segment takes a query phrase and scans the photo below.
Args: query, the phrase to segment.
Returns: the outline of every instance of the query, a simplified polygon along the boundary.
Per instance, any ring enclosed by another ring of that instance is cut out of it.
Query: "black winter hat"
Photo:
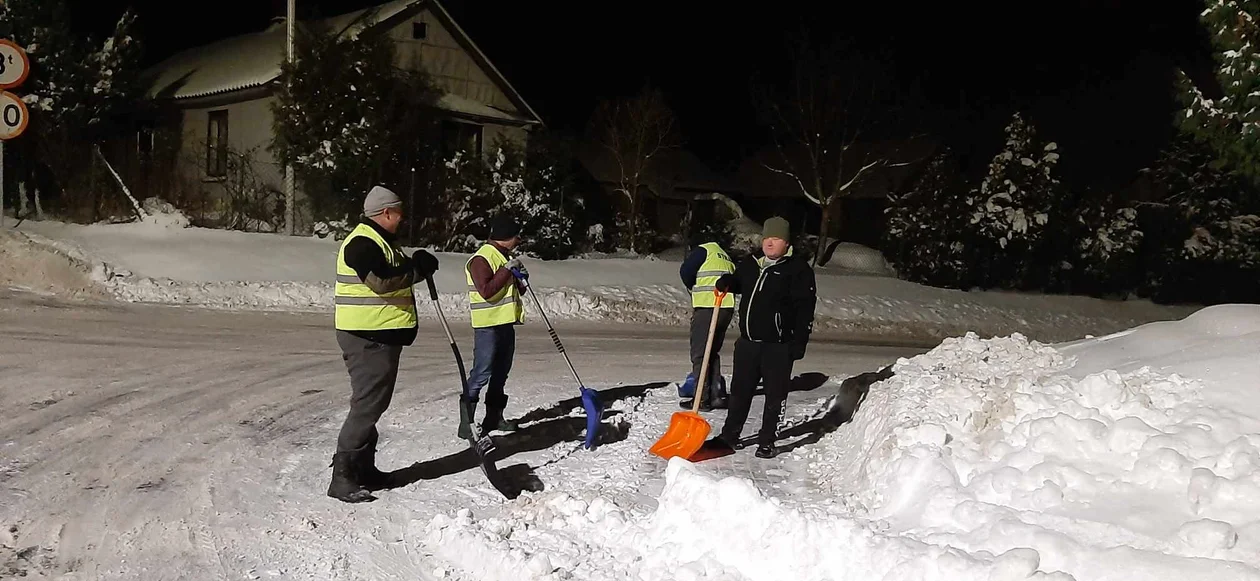
[[[521,228],[515,219],[509,216],[499,216],[492,220],[490,224],[490,234],[489,238],[493,240],[509,240],[514,237],[519,236],[521,232]]]

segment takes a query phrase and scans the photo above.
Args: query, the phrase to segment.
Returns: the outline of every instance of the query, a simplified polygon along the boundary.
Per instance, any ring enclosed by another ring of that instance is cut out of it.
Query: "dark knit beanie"
[[[499,216],[491,221],[490,226],[490,234],[489,238],[492,240],[509,240],[521,234],[521,228],[515,219],[509,216]]]

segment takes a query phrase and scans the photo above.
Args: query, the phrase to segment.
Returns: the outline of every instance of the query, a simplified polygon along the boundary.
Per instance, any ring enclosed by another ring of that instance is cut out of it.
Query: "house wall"
[[[395,41],[398,65],[409,70],[424,70],[444,91],[517,115],[525,115],[510,99],[504,89],[495,83],[474,57],[431,10],[427,8],[387,30],[387,35]],[[501,136],[515,141],[523,147],[528,137],[528,130],[522,127],[483,121],[483,152],[489,154],[494,140]],[[427,24],[427,36],[421,40],[413,39],[413,25],[416,21]]]
[[[182,117],[183,153],[186,160],[184,165],[186,177],[203,183],[217,193],[223,193],[222,179],[208,177],[206,171],[207,134],[210,112],[223,110],[227,111],[228,143],[231,154],[248,155],[252,157],[253,168],[259,177],[279,190],[283,190],[283,166],[277,163],[268,148],[273,137],[271,105],[275,100],[272,96],[235,103],[184,109]]]

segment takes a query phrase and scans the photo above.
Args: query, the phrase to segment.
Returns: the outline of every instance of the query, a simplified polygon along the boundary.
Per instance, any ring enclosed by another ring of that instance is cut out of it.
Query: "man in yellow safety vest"
[[[438,260],[423,249],[408,258],[396,244],[396,235],[403,218],[401,200],[390,190],[376,185],[365,197],[363,219],[343,241],[337,255],[334,299],[336,336],[350,377],[351,389],[350,409],[338,436],[332,478],[327,494],[345,502],[360,502],[376,500],[370,491],[387,487],[387,476],[375,468],[376,445],[380,435],[375,424],[389,406],[394,390],[402,347],[413,344],[417,333],[416,305],[411,285],[432,276],[438,268]]]
[[[718,243],[710,241],[699,245],[686,257],[680,269],[680,276],[684,284],[691,292],[691,302],[693,309],[690,334],[690,358],[693,369],[679,390],[679,396],[694,398],[703,363],[709,330],[713,315],[718,317],[709,365],[709,376],[701,403],[701,410],[721,409],[727,407],[726,387],[720,371],[720,353],[727,329],[733,318],[735,303],[733,295],[725,296],[721,305],[716,305],[715,284],[720,277],[735,272],[735,265],[727,253]],[[680,402],[680,407],[691,408],[695,399],[685,399]]]
[[[508,258],[521,242],[519,225],[509,217],[502,217],[492,221],[489,238],[470,259],[465,267],[471,322],[474,329],[474,360],[466,388],[460,399],[460,420],[457,436],[466,439],[474,437],[472,426],[481,391],[487,389],[485,400],[486,413],[478,435],[483,437],[493,430],[514,431],[518,426],[504,419],[503,414],[508,399],[504,389],[513,362],[515,346],[515,326],[523,323],[522,288],[516,276],[528,276],[519,258]]]

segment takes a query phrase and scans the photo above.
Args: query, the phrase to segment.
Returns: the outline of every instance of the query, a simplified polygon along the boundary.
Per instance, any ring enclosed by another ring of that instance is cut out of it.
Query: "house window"
[[[448,120],[442,123],[442,146],[444,158],[450,158],[458,151],[479,157],[482,155],[482,125]]]
[[[144,126],[138,129],[136,137],[137,143],[137,154],[142,159],[146,159],[153,154],[155,147],[155,130],[151,127]]]
[[[427,23],[423,22],[413,22],[412,37],[415,40],[422,40],[427,38]]]
[[[219,178],[226,177],[228,157],[227,153],[228,133],[228,110],[218,110],[209,112],[207,128],[207,135],[206,148],[207,152],[206,167],[206,176],[212,178]]]

